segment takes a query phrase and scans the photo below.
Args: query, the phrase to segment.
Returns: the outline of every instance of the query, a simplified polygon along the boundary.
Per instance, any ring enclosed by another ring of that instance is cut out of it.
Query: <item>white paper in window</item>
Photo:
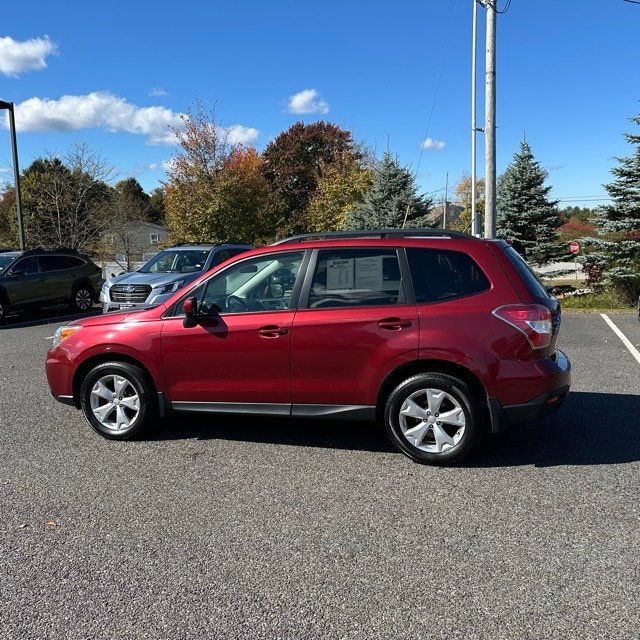
[[[355,272],[355,287],[360,290],[377,291],[382,291],[383,287],[383,256],[369,256],[356,259]]]
[[[336,290],[353,289],[354,275],[354,259],[336,259],[327,261],[327,290]]]

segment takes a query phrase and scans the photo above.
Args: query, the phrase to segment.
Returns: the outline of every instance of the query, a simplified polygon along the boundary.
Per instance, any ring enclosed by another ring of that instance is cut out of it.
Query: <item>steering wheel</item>
[[[225,310],[229,312],[235,313],[247,311],[249,310],[247,303],[242,299],[235,295],[229,295],[225,301]]]

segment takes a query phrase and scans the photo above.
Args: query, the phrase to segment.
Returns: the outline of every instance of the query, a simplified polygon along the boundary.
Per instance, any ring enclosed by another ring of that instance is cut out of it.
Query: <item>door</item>
[[[40,270],[37,258],[33,256],[21,258],[17,261],[5,278],[4,285],[12,305],[22,305],[39,302],[42,298],[44,283],[44,277]]]
[[[211,277],[186,296],[197,298],[198,325],[185,327],[179,303],[175,316],[166,319],[162,335],[162,356],[165,379],[170,399],[176,408],[211,410],[259,411],[277,414],[289,414],[291,400],[289,353],[294,312],[291,297],[303,254],[298,251],[257,257],[238,262]],[[188,403],[204,403],[197,406]]]
[[[396,249],[340,248],[319,251],[306,306],[295,317],[291,345],[292,397],[295,413],[298,405],[313,405],[322,413],[322,406],[374,406],[381,381],[391,371],[402,364],[417,359],[419,330],[416,306],[406,302],[404,281]]]

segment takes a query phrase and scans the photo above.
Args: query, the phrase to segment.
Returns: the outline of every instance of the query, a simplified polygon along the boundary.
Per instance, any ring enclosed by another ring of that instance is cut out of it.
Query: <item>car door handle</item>
[[[272,325],[263,327],[258,330],[258,334],[262,337],[269,338],[276,338],[287,334],[289,329],[275,325]]]
[[[413,324],[410,320],[405,320],[398,318],[388,318],[378,322],[378,326],[383,329],[395,331],[398,331],[404,328],[409,327]]]

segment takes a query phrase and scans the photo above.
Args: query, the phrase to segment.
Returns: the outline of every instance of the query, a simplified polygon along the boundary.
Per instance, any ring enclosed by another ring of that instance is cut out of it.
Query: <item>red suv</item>
[[[57,330],[45,366],[53,397],[81,409],[92,428],[107,438],[129,439],[170,411],[383,421],[393,445],[416,461],[433,464],[454,464],[474,449],[485,432],[498,432],[509,424],[543,416],[559,408],[570,390],[570,362],[556,347],[561,317],[559,306],[517,252],[506,241],[486,240],[447,230],[380,230],[298,236],[234,257],[155,307],[85,318]]]

